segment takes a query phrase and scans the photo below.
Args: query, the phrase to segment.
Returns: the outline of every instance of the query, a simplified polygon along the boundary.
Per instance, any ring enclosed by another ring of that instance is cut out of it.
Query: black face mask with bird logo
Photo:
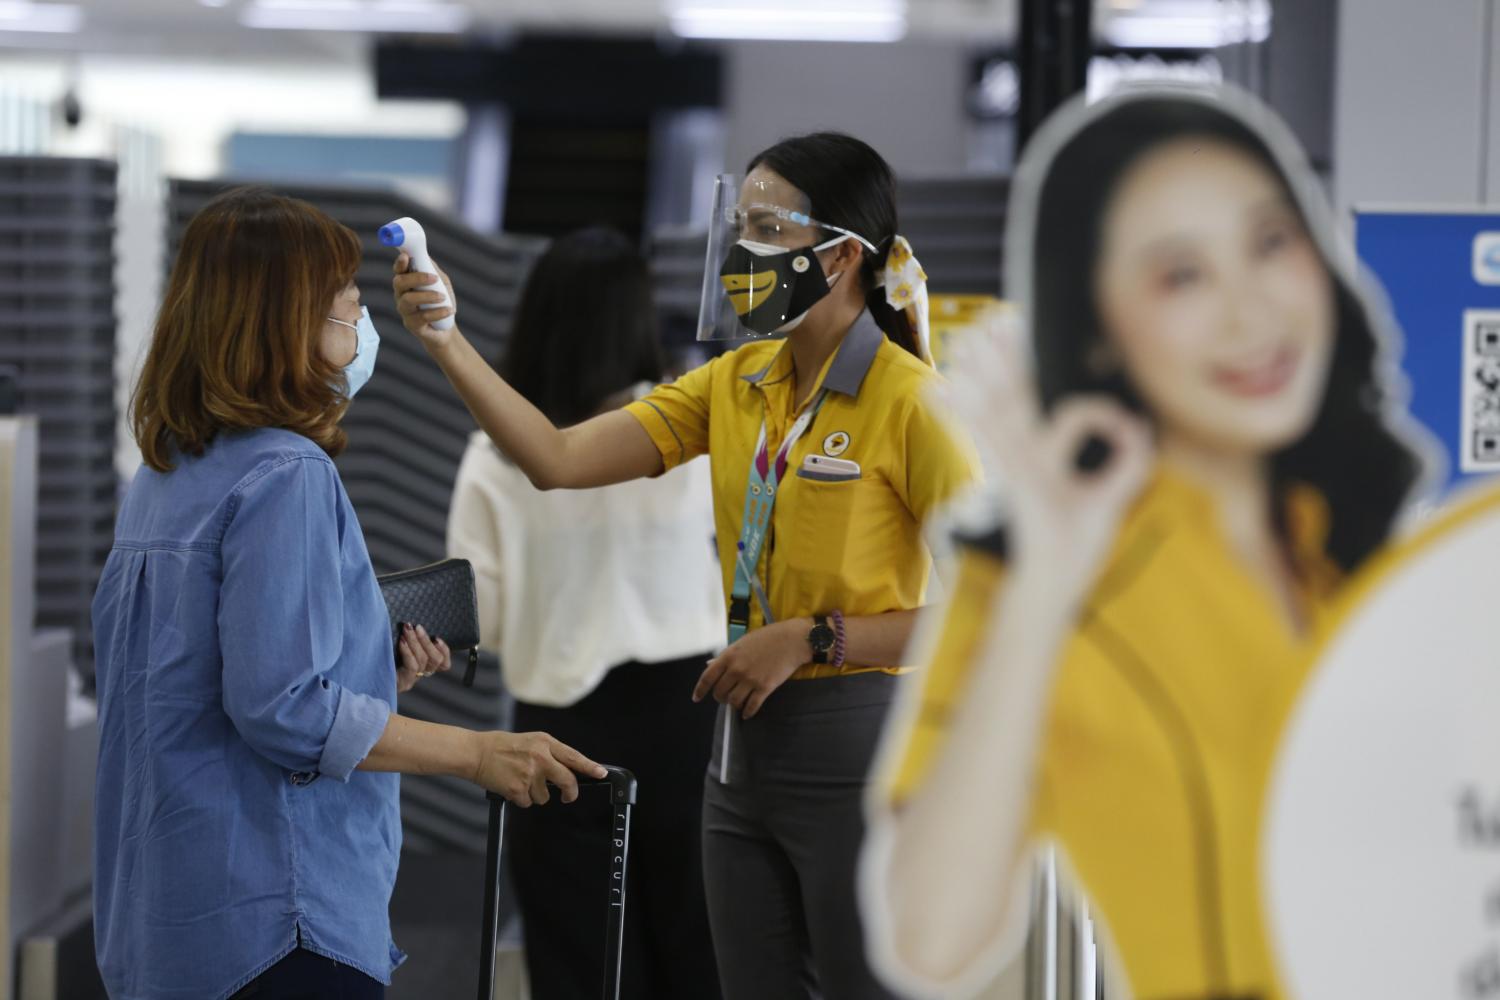
[[[822,245],[793,249],[743,240],[731,248],[720,271],[723,287],[742,325],[754,334],[765,336],[788,332],[798,324],[809,310],[829,292],[829,281],[817,257],[817,252],[840,241],[841,237]]]

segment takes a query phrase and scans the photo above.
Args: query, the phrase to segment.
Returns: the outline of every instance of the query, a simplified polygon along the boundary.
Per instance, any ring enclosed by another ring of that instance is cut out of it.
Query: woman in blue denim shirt
[[[574,771],[601,778],[603,769],[543,734],[480,733],[408,719],[394,713],[396,694],[448,665],[448,647],[419,627],[405,629],[396,663],[384,606],[354,511],[330,459],[345,443],[338,422],[373,367],[378,340],[352,283],[361,255],[356,235],[309,205],[252,188],[216,198],[187,226],[132,405],[131,420],[145,463],[130,487],[93,606],[101,732],[95,831],[95,949],[105,984],[114,1000],[214,1000],[234,996],[266,998],[379,997],[403,957],[390,938],[388,909],[401,844],[397,772],[462,776],[523,806],[549,799],[548,781],[570,802],[578,795]]]

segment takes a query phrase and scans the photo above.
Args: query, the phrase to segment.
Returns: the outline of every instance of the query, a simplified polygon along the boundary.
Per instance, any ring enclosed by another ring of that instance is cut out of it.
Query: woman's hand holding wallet
[[[450,670],[451,664],[451,650],[441,639],[429,637],[424,627],[408,623],[403,625],[398,647],[399,661],[397,669],[398,681],[397,685],[398,693],[410,691],[420,679]]]

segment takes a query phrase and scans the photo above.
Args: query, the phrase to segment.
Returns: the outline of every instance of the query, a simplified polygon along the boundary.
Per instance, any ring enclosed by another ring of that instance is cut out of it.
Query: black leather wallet
[[[475,581],[472,565],[464,559],[447,559],[417,568],[376,577],[389,613],[393,642],[399,642],[401,624],[422,625],[430,636],[439,637],[454,651],[468,650],[469,657],[463,684],[473,686],[478,659],[480,632]]]

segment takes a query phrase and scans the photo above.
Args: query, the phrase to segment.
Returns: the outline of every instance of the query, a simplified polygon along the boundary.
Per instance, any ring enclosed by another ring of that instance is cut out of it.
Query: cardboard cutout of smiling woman
[[[948,605],[927,631],[924,671],[890,727],[863,868],[872,949],[890,980],[917,995],[972,996],[1020,941],[1030,850],[1049,839],[1093,904],[1113,995],[1158,1000],[1279,997],[1257,869],[1263,802],[1280,732],[1309,672],[1321,630],[1351,579],[1389,539],[1427,464],[1388,360],[1386,315],[1364,294],[1321,192],[1285,127],[1238,91],[1157,86],[1063,109],[1034,139],[1015,178],[1007,252],[1007,288],[1022,316],[1017,333],[954,344],[954,403],[1004,481],[998,532],[970,540]]]

